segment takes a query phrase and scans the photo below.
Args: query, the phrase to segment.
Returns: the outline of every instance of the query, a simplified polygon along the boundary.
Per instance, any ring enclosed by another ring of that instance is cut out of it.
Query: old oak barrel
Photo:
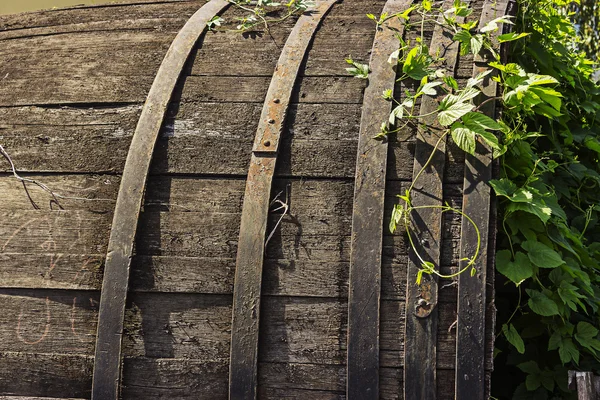
[[[461,208],[475,220],[483,238],[476,274],[437,280],[427,275],[419,286],[415,282],[419,264],[403,232],[389,233],[390,211],[430,156],[433,140],[412,124],[383,141],[373,139],[392,108],[381,92],[394,86],[396,76],[386,59],[400,44],[395,34],[414,41],[418,33],[393,20],[392,29],[377,29],[364,13],[397,13],[411,6],[410,0],[318,0],[309,11],[251,34],[207,29],[205,24],[218,14],[230,20],[247,14],[224,1],[131,0],[123,3],[71,8],[0,17],[0,145],[21,176],[46,186],[19,181],[6,161],[0,175],[0,397],[4,399],[78,398],[325,399],[476,399],[488,396],[494,326],[493,281],[494,212],[487,182],[493,175],[490,152],[468,157],[451,143],[442,143],[416,188],[414,200]],[[420,248],[445,274],[459,270],[477,238],[460,215],[428,209],[414,213]],[[433,53],[444,53],[440,67],[463,83],[483,69],[487,60],[459,55],[458,47],[437,23],[425,23],[425,38]],[[507,0],[473,0],[471,20],[485,23],[508,12]],[[371,65],[369,81],[352,78],[344,69],[347,55]],[[486,78],[481,88],[487,98],[495,97],[495,81]],[[435,98],[423,97],[420,114],[435,110]],[[481,107],[492,117],[497,113],[493,100]],[[395,96],[401,97],[407,81],[396,85]],[[449,9],[452,0],[438,3]]]

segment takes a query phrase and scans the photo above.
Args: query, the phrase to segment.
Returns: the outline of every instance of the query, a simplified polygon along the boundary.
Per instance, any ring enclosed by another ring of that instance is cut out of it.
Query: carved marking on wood
[[[50,326],[51,315],[49,305],[50,302],[48,297],[46,297],[45,304],[46,315],[46,319],[44,331],[38,340],[33,341],[29,341],[22,336],[21,331],[21,326],[23,315],[23,305],[21,308],[16,329],[17,338],[22,342],[29,345],[35,345],[41,343],[47,336],[49,332]]]

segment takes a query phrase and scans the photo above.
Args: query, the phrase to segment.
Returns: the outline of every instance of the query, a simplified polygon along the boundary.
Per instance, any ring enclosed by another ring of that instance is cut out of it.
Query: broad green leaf
[[[558,84],[559,82],[557,79],[551,76],[545,75],[532,74],[528,74],[527,84],[530,86],[544,85],[551,84]]]
[[[509,199],[513,202],[522,202],[527,203],[531,202],[533,198],[533,194],[530,191],[523,188],[519,188]]]
[[[572,360],[577,364],[579,364],[579,358],[580,354],[579,351],[574,344],[571,339],[563,339],[559,348],[559,354],[561,361],[563,365],[568,363]]]
[[[533,276],[533,268],[531,262],[525,254],[521,252],[516,253],[514,263],[512,260],[512,253],[508,250],[502,250],[496,253],[496,267],[498,271],[509,279],[518,286],[526,279]]]
[[[528,304],[531,310],[537,314],[544,316],[549,316],[558,315],[559,311],[557,306],[555,302],[549,298],[544,294],[540,292],[535,290],[527,289],[526,291],[530,297]]]
[[[512,324],[508,325],[504,324],[502,327],[502,330],[508,342],[515,347],[520,354],[523,354],[525,350],[524,342],[518,332]]]
[[[436,87],[441,85],[443,82],[438,81],[436,82],[431,82],[426,84],[422,87],[420,91],[425,94],[430,96],[434,96],[438,93],[435,89]]]
[[[552,212],[550,208],[540,204],[534,203],[535,204],[512,202],[507,206],[506,211],[510,213],[517,211],[522,211],[530,213],[536,215],[542,222],[547,223],[551,216]]]
[[[495,191],[496,195],[501,196],[511,197],[513,193],[517,190],[516,184],[510,180],[505,178],[498,180],[490,180],[489,183]]]
[[[514,23],[510,20],[511,16],[503,16],[495,19],[487,23],[484,27],[480,29],[480,32],[484,33],[486,32],[495,31],[500,28],[499,27],[498,23],[504,23],[514,25]]]
[[[500,43],[502,43],[517,40],[524,37],[528,36],[532,33],[520,33],[512,32],[510,33],[504,34],[499,36],[498,39]]]
[[[451,134],[453,141],[464,151],[472,155],[476,154],[475,153],[476,145],[475,132],[472,131],[459,124],[451,130]]]
[[[468,88],[477,86],[478,85],[483,82],[484,78],[488,75],[494,71],[492,69],[488,69],[478,74],[476,77],[468,79],[466,87]]]
[[[481,113],[477,112],[471,112],[462,117],[464,125],[477,132],[488,130],[500,130],[502,129],[501,125],[489,117]]]
[[[417,46],[410,50],[403,65],[403,72],[411,78],[419,81],[425,77],[429,74],[429,69],[430,63],[429,58],[427,54],[427,48],[424,46]]]
[[[490,147],[496,151],[500,151],[502,149],[499,143],[498,139],[495,134],[492,133],[487,131],[482,131],[484,132],[477,132],[480,136]]]
[[[581,344],[586,347],[591,347],[592,340],[596,338],[599,332],[599,330],[589,323],[584,321],[582,321],[577,324],[577,331],[575,335],[574,335],[577,340]]]
[[[530,361],[524,362],[517,365],[518,368],[522,371],[528,374],[539,374],[541,371],[538,365],[535,361],[531,360]]]
[[[470,41],[471,51],[474,55],[478,55],[482,48],[484,39],[483,35],[479,34],[477,34],[472,37]]]
[[[404,107],[401,105],[399,105],[393,109],[389,116],[389,123],[394,125],[396,118],[401,119],[403,118],[404,114]]]
[[[541,242],[532,241],[528,241],[521,243],[521,247],[526,250],[529,258],[533,264],[541,268],[555,268],[565,263],[559,253]]]
[[[540,387],[541,386],[541,382],[540,375],[536,374],[531,374],[526,376],[526,387],[528,391],[534,391]]]
[[[438,117],[439,123],[443,126],[449,126],[455,122],[464,115],[471,111],[475,107],[471,104],[465,103],[457,103],[450,106],[446,109],[439,112]]]
[[[560,346],[562,342],[562,337],[559,331],[555,331],[551,336],[549,339],[548,345],[548,349],[549,351],[558,349]]]
[[[445,76],[443,79],[446,84],[449,87],[455,90],[458,90],[459,88],[458,84],[455,78],[454,78],[450,76]]]

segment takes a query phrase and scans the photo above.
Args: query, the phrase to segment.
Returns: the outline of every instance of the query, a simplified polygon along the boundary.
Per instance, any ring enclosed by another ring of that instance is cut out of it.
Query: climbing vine
[[[429,164],[441,141],[450,138],[466,153],[474,154],[478,138],[492,149],[501,166],[500,176],[489,183],[499,200],[499,243],[496,258],[497,270],[505,280],[498,290],[499,329],[495,354],[498,359],[493,391],[498,398],[533,399],[566,398],[571,395],[566,386],[568,369],[600,371],[600,321],[597,314],[600,303],[600,139],[600,87],[593,81],[594,64],[584,55],[590,46],[589,40],[578,40],[571,14],[565,12],[569,3],[562,0],[518,0],[518,17],[499,16],[482,28],[468,18],[474,10],[459,0],[448,10],[434,8],[430,0],[425,0],[398,14],[376,16],[368,13],[378,29],[385,29],[389,18],[400,18],[409,29],[415,24],[422,32],[412,43],[399,37],[399,50],[390,55],[389,63],[399,71],[399,81],[410,80],[417,82],[415,91],[407,90],[402,101],[396,100],[391,89],[381,95],[395,104],[388,120],[383,122],[378,139],[400,131],[408,124],[419,125],[426,133],[432,127],[424,124],[423,117],[435,117],[435,126],[444,130],[428,161],[393,210],[390,226],[392,232],[404,227],[411,246],[422,263],[416,282],[426,273],[450,278],[469,269],[474,273],[478,250],[465,261],[467,266],[451,276],[440,275],[438,266],[425,261],[417,252],[411,226],[411,213],[416,209],[438,207],[443,211],[460,213],[478,230],[468,216],[449,206],[414,205],[411,196],[415,183]],[[423,39],[425,22],[441,25],[459,43],[461,55],[490,51],[495,60],[488,64],[488,69],[462,86],[444,70],[435,68],[440,60],[431,54]],[[500,84],[498,101],[503,107],[502,119],[495,120],[481,113],[472,101],[481,95],[480,85],[489,75]],[[514,32],[498,35],[499,42],[513,42],[507,63],[494,50],[491,37],[503,25],[514,25]],[[438,99],[436,110],[426,115],[416,115],[415,109],[420,97],[426,95]],[[358,78],[368,79],[369,66],[348,58],[348,72]]]
[[[209,21],[207,25],[210,30],[232,30],[242,32],[247,32],[264,28],[268,33],[270,24],[276,23],[280,23],[295,15],[305,12],[308,8],[313,7],[315,3],[310,0],[291,0],[286,3],[277,2],[272,0],[228,0],[233,6],[245,12],[246,15],[229,20],[227,20],[220,16],[215,16]]]

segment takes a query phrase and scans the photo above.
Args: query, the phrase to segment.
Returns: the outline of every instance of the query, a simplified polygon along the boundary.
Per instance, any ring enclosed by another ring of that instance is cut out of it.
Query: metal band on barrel
[[[486,362],[491,356],[486,353],[486,328],[487,298],[486,294],[487,276],[490,266],[488,262],[489,251],[494,251],[489,242],[491,211],[491,191],[487,183],[492,179],[492,151],[478,139],[476,156],[466,155],[462,212],[469,216],[480,231],[481,249],[475,264],[477,272],[474,277],[467,271],[458,277],[458,288],[456,358],[455,397],[459,400],[486,398]],[[474,256],[477,244],[477,234],[471,224],[463,217],[461,225],[460,252],[459,260]],[[508,0],[486,0],[483,6],[479,26],[484,27],[492,20],[507,13],[509,5]],[[474,77],[489,68],[487,64],[495,59],[485,48],[481,54],[475,57],[473,72]],[[475,104],[496,96],[498,88],[496,82],[490,76],[480,85],[484,98],[475,98]],[[496,105],[494,101],[488,101],[479,110],[494,118]],[[465,266],[466,261],[460,261],[459,271]],[[501,34],[501,30],[494,32],[496,36]],[[494,314],[494,309],[488,311]]]
[[[404,26],[398,18],[392,17],[375,34],[370,61],[369,84],[364,93],[356,167],[352,227],[348,313],[347,382],[347,396],[349,400],[362,400],[379,399],[379,331],[383,229],[388,143],[373,138],[379,133],[382,121],[387,121],[393,104],[381,97],[383,92],[395,88],[396,72],[388,62],[389,55],[399,48],[399,42],[396,36],[403,34]],[[413,0],[388,0],[382,12],[391,15],[401,12],[410,6]]]
[[[105,264],[99,312],[92,387],[92,399],[98,400],[118,399],[119,387],[121,365],[121,350],[125,308],[133,246],[146,182],[153,151],[174,89],[190,53],[201,35],[206,31],[208,22],[230,4],[225,0],[211,0],[199,9],[184,26],[173,41],[159,69],[142,110],[128,153],[115,208]]]
[[[238,245],[234,288],[229,383],[229,399],[234,400],[255,400],[257,392],[257,367],[261,287],[267,219],[269,211],[271,187],[276,164],[281,134],[297,76],[309,45],[320,22],[329,9],[337,0],[317,1],[315,7],[309,10],[300,17],[288,38],[279,59],[267,93],[256,135],[246,184]]]
[[[404,369],[404,398],[408,400],[437,399],[436,374],[436,357],[438,314],[438,285],[436,276],[424,274],[420,285],[416,284],[417,273],[421,268],[421,262],[412,247],[409,251],[409,260],[407,269],[405,346]],[[444,131],[432,114],[438,107],[435,97],[425,95],[422,100],[420,112],[423,116],[419,121],[422,125],[418,128],[413,171],[413,181],[418,177],[412,196],[412,203],[420,205],[434,205],[441,206],[443,202],[443,184],[446,154],[446,142],[441,140],[427,168],[418,178],[419,173],[428,160],[437,143]],[[442,208],[415,209],[412,213],[412,232],[419,235],[419,239],[415,244],[420,255],[427,261],[439,267],[442,242]],[[438,53],[443,57],[447,74],[453,77],[459,54],[459,46],[444,31],[442,24],[436,24],[431,42],[430,54],[435,57]],[[444,9],[452,8],[453,0],[445,0],[443,5]]]

